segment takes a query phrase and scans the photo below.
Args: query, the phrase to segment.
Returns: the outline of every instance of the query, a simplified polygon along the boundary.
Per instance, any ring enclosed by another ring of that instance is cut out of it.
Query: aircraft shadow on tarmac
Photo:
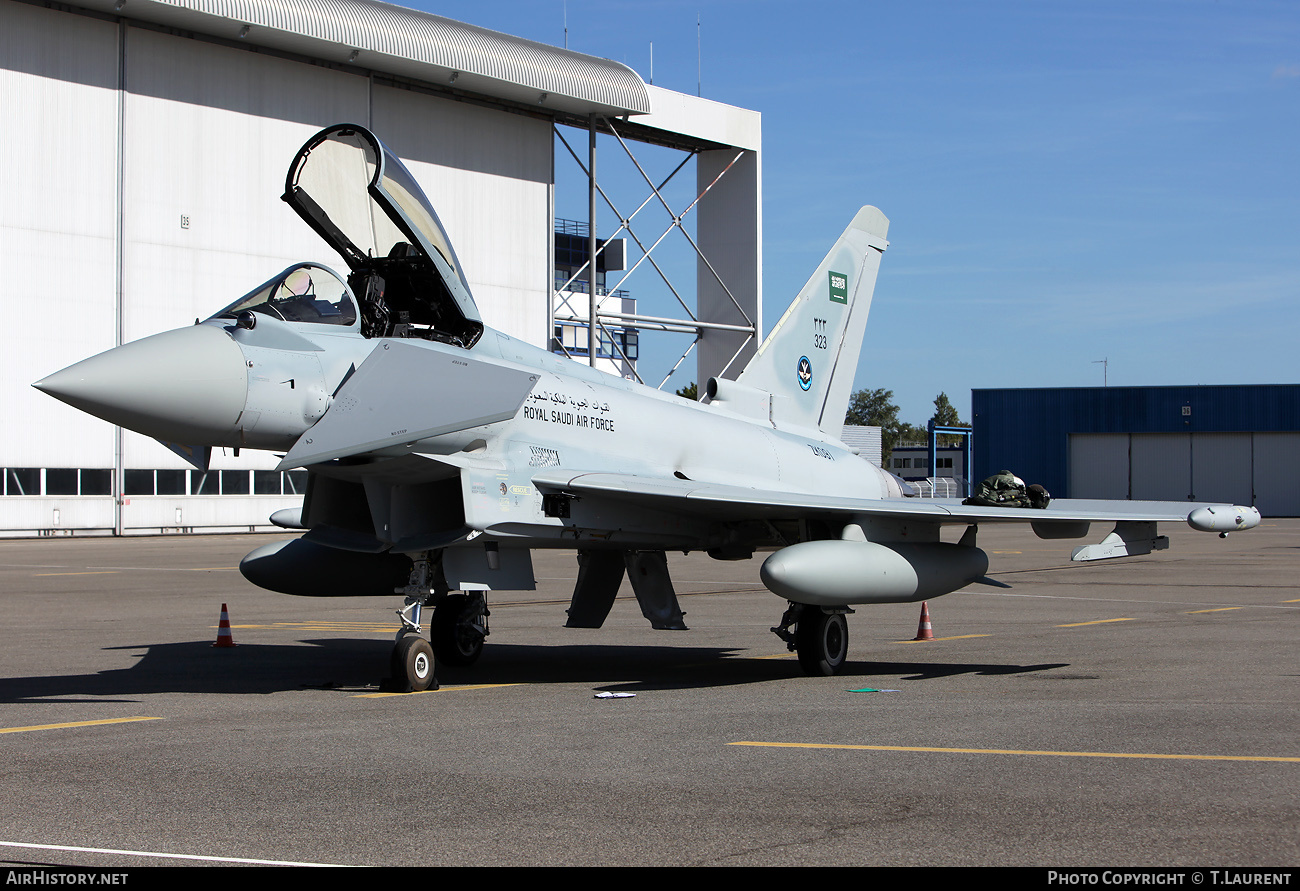
[[[375,689],[388,670],[391,641],[330,638],[304,641],[312,646],[244,645],[231,649],[214,648],[207,641],[111,648],[112,650],[144,650],[135,666],[84,675],[0,678],[0,702],[79,700],[90,695],[105,701],[131,701],[140,696],[167,693],[262,694],[313,688],[362,692]],[[728,648],[706,647],[602,645],[501,645],[487,649],[478,664],[469,668],[438,666],[438,679],[443,685],[591,683],[596,690],[638,691],[720,687],[801,677],[803,673],[794,659],[747,658]],[[840,679],[877,677],[897,680],[925,680],[963,674],[992,675],[1023,674],[1067,667],[1065,662],[1035,665],[849,661],[839,672]]]

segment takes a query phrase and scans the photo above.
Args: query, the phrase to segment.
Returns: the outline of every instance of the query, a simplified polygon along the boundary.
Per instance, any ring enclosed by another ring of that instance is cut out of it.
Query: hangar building
[[[1300,516],[1300,476],[1296,472],[1296,457],[1300,452],[1300,385],[1119,387],[1042,389],[973,389],[974,480],[980,480],[1002,469],[1010,469],[1028,483],[1042,483],[1055,497],[1224,502],[1256,506],[1264,516]]]
[[[556,301],[585,283],[555,280],[556,157],[597,173],[597,144],[620,155],[650,143],[683,152],[693,172],[691,224],[699,252],[695,281],[677,285],[696,305],[643,321],[617,297],[610,308],[588,293],[564,303],[568,326],[608,321],[625,349],[642,327],[693,332],[699,379],[743,367],[761,329],[760,116],[753,112],[651,86],[625,65],[371,0],[74,0],[70,3],[0,0],[0,89],[7,122],[0,140],[0,266],[9,331],[0,364],[6,425],[0,444],[0,535],[264,529],[270,512],[297,504],[298,473],[275,472],[276,457],[262,453],[213,455],[210,471],[201,473],[159,443],[93,419],[30,388],[30,382],[116,345],[206,318],[297,261],[343,265],[280,199],[287,165],[307,138],[330,123],[353,122],[372,128],[404,161],[434,203],[463,263],[485,323],[516,337],[558,350]],[[597,231],[586,229],[591,239],[635,241],[628,232]]]

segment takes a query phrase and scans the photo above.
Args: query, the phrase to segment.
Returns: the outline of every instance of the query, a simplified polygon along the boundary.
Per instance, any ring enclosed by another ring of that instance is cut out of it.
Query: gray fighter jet
[[[684,628],[665,553],[701,549],[717,559],[740,560],[769,549],[759,577],[788,606],[775,631],[811,674],[833,675],[846,659],[850,606],[931,599],[985,578],[989,559],[976,545],[976,523],[1028,522],[1043,539],[1082,538],[1092,522],[1115,523],[1104,542],[1074,549],[1076,561],[1142,554],[1167,546],[1155,523],[1172,520],[1220,534],[1258,525],[1259,511],[1247,506],[1058,500],[1045,509],[992,508],[906,496],[898,478],[856,456],[839,439],[888,228],[886,216],[870,205],[858,212],[737,380],[711,379],[699,404],[625,381],[484,327],[461,265],[435,212],[406,167],[367,129],[347,124],[328,127],[303,145],[289,170],[284,200],[346,260],[347,278],[316,264],[295,265],[200,324],[128,343],[49,376],[34,386],[84,411],[202,457],[214,446],[283,451],[282,468],[307,468],[308,480],[302,511],[279,512],[274,523],[307,530],[300,538],[259,548],[241,561],[242,574],[262,588],[304,596],[405,594],[392,671],[400,687],[419,690],[435,684],[435,658],[461,666],[477,660],[489,629],[485,591],[533,589],[531,548],[576,549],[580,566],[567,625],[600,627],[626,572],[645,615],[656,628]],[[966,527],[957,543],[939,540],[946,525]],[[428,641],[421,634],[421,612],[432,607]]]

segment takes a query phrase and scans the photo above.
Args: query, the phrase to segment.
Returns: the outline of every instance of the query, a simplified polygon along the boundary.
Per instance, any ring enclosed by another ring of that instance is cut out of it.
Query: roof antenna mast
[[[697,97],[701,96],[702,70],[701,33],[700,15],[697,10]]]

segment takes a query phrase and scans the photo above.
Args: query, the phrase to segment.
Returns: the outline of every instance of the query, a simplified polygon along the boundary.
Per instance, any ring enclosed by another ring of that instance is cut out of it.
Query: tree
[[[852,394],[845,418],[845,424],[860,426],[873,426],[881,428],[881,450],[882,464],[887,466],[895,446],[898,442],[913,434],[916,428],[899,420],[899,407],[893,403],[893,391],[881,388],[874,390],[859,390]]]
[[[961,427],[970,427],[968,423],[961,421],[957,411],[952,405],[945,392],[941,392],[934,400],[935,412],[932,418],[934,426]],[[953,435],[945,435],[941,434],[938,438],[938,445],[960,445],[960,437]]]
[[[680,388],[675,391],[676,395],[694,401],[698,401],[698,390],[696,382],[692,382],[688,385]]]
[[[857,426],[877,426],[883,428],[897,426],[899,407],[893,403],[893,391],[882,388],[870,391],[865,389],[854,392],[851,397],[844,423]]]

